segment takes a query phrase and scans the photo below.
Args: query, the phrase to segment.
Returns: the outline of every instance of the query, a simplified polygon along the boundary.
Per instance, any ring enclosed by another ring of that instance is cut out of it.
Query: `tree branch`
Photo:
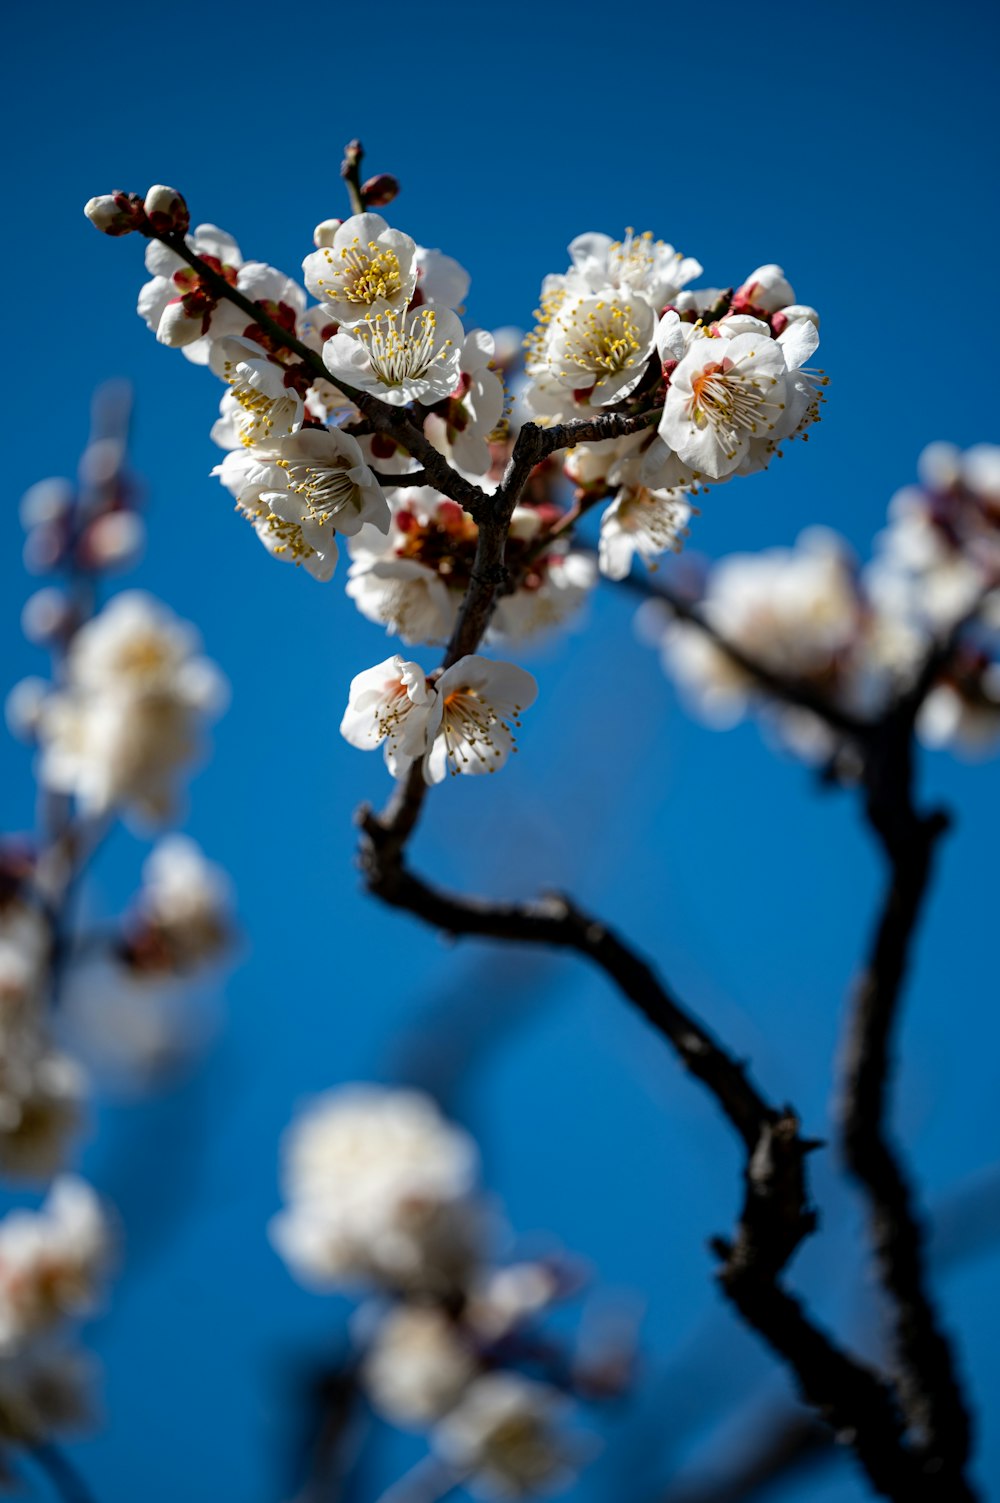
[[[712,1246],[721,1260],[719,1284],[744,1319],[791,1366],[803,1395],[838,1433],[851,1435],[851,1444],[877,1491],[898,1503],[917,1503],[925,1497],[920,1460],[905,1446],[902,1421],[893,1394],[870,1368],[838,1349],[830,1337],[813,1324],[797,1300],[777,1286],[778,1277],[800,1242],[816,1225],[804,1182],[804,1157],[816,1145],[801,1137],[794,1112],[770,1105],[747,1076],[745,1067],[674,997],[646,961],[602,923],[559,895],[524,904],[493,902],[445,893],[407,869],[397,836],[372,812],[362,813],[362,862],[368,888],[385,903],[409,912],[448,935],[473,935],[572,950],[595,963],[667,1040],[687,1070],[706,1085],[747,1149],[744,1204],[733,1241],[717,1240]]]
[[[893,1035],[914,940],[928,890],[937,842],[949,824],[942,810],[919,814],[913,800],[913,728],[915,717],[941,666],[941,649],[935,647],[913,687],[889,713],[869,749],[865,774],[865,812],[889,862],[889,874],[869,958],[858,982],[848,1020],[841,1113],[843,1149],[848,1168],[867,1194],[869,1220],[880,1280],[893,1306],[893,1356],[901,1403],[916,1442],[939,1483],[938,1497],[955,1503],[975,1496],[964,1476],[971,1446],[971,1424],[951,1344],[942,1328],[929,1289],[924,1228],[914,1196],[887,1134]]]

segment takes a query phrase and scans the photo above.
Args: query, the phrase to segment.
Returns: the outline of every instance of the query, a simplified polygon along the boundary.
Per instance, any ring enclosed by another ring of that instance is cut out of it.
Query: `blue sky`
[[[299,1099],[344,1079],[409,1075],[439,1065],[457,1017],[497,1016],[452,1083],[450,1105],[482,1139],[489,1179],[520,1233],[547,1230],[590,1261],[601,1285],[644,1295],[652,1444],[628,1443],[630,1414],[608,1424],[609,1450],[577,1495],[586,1503],[619,1497],[623,1476],[650,1500],[695,1438],[696,1420],[656,1385],[682,1352],[717,1352],[729,1384],[771,1382],[772,1368],[719,1306],[705,1239],[730,1225],[737,1200],[738,1153],[712,1108],[602,982],[572,960],[452,948],[362,896],[353,862],[352,809],[388,792],[383,765],[343,744],[337,731],[349,678],[388,649],[341,592],[271,563],[209,475],[217,384],[156,343],[135,314],[142,245],[97,236],[80,212],[91,193],[168,182],[186,192],[194,217],[228,228],[247,254],[296,273],[317,219],[342,213],[341,144],[359,134],[372,171],[395,171],[404,185],[391,221],[470,269],[469,323],[528,323],[544,273],[563,269],[575,233],[649,227],[704,263],[706,282],[725,285],[774,259],[823,317],[822,362],[833,379],[822,426],[769,473],[712,492],[691,543],[708,555],[787,542],[816,520],[840,528],[862,553],[927,440],[1000,441],[989,331],[997,249],[997,15],[986,3],[892,7],[855,4],[615,11],[593,4],[409,7],[291,12],[256,1],[212,13],[110,4],[98,12],[57,4],[19,10],[7,24],[11,226],[4,242],[8,444],[0,534],[3,688],[43,664],[17,631],[26,592],[15,501],[35,478],[73,471],[96,382],[126,374],[137,388],[134,464],[149,486],[149,549],[134,578],[198,624],[234,689],[211,762],[192,784],[187,829],[234,874],[249,944],[228,989],[228,1028],[199,1077],[154,1105],[103,1107],[84,1167],[121,1209],[129,1260],[110,1314],[92,1333],[106,1370],[107,1429],[77,1451],[102,1503],[278,1499],[295,1364],[337,1341],[347,1307],[297,1290],[265,1240],[276,1202],[276,1141]],[[428,872],[472,889],[521,894],[561,883],[626,931],[753,1067],[769,1094],[799,1105],[811,1132],[826,1131],[842,999],[869,933],[880,870],[850,799],[817,792],[805,770],[769,751],[751,726],[720,736],[689,723],[632,628],[630,599],[606,587],[585,627],[525,658],[542,685],[515,762],[486,788],[473,779],[436,794],[414,854]],[[997,1160],[994,895],[999,769],[933,757],[924,766],[926,790],[955,808],[908,1007],[897,1120],[931,1199]],[[956,1270],[941,1290],[981,1412],[980,1478],[1000,1486],[1000,1327],[993,1260]],[[799,1256],[793,1279],[830,1319],[853,1305],[858,1211],[827,1154],[815,1162],[827,1231]],[[122,833],[96,871],[91,904],[110,911],[129,895],[142,849]],[[32,809],[28,757],[0,742],[0,827],[24,828]],[[863,1496],[845,1464],[786,1498],[849,1503]],[[727,1397],[717,1366],[698,1425]]]

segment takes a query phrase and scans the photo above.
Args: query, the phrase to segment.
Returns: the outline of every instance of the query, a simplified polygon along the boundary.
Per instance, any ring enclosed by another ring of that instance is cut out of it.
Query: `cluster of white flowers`
[[[56,1179],[38,1211],[14,1210],[0,1220],[0,1441],[35,1445],[56,1431],[79,1422],[86,1415],[89,1368],[67,1343],[72,1323],[95,1313],[112,1258],[113,1238],[108,1218],[92,1189],[84,1181],[68,1175]]]
[[[522,397],[529,411],[546,420],[592,415],[640,396],[662,409],[659,425],[632,447],[630,467],[632,482],[654,489],[692,489],[765,468],[784,440],[799,436],[817,419],[823,375],[805,368],[819,344],[817,312],[798,303],[779,266],[760,267],[734,291],[692,290],[687,285],[702,272],[700,264],[646,233],[636,236],[630,229],[622,242],[594,232],[579,236],[569,245],[570,269],[544,279],[537,327],[528,342],[529,385]],[[597,445],[610,467],[622,459],[618,445]]]
[[[513,727],[519,726],[519,714],[534,702],[538,688],[531,674],[512,664],[492,661],[478,655],[467,655],[434,679],[428,678],[418,664],[394,656],[357,676],[352,682],[348,706],[340,731],[351,744],[366,750],[383,744],[386,763],[394,776],[401,777],[419,760],[427,783],[441,782],[447,775],[492,773],[501,767],[515,748]]]
[[[45,787],[74,798],[87,817],[103,817],[118,811],[159,823],[175,809],[177,776],[198,752],[200,727],[206,719],[218,713],[225,700],[225,683],[216,667],[199,654],[197,634],[153,597],[134,590],[120,594],[71,636],[61,684],[36,698],[27,726],[40,747],[38,777]]]
[[[420,245],[371,209],[319,224],[303,267],[304,287],[264,263],[246,262],[232,237],[210,224],[191,229],[181,195],[158,185],[142,200],[119,193],[90,201],[85,212],[107,234],[139,229],[151,238],[139,310],[162,343],[180,347],[227,383],[213,437],[228,452],[215,471],[270,553],[324,581],[332,578],[342,535],[352,558],[346,591],[364,615],[408,643],[447,643],[473,572],[478,536],[476,520],[455,501],[410,478],[419,465],[394,429],[369,422],[362,409],[370,396],[398,409],[462,478],[494,490],[513,442],[502,371],[512,360],[483,329],[465,330],[461,316],[471,279],[457,261]],[[539,467],[514,513],[505,553],[509,584],[495,604],[486,639],[514,641],[568,620],[587,597],[600,571],[613,580],[625,577],[637,557],[649,564],[682,546],[692,511],[691,495],[707,484],[765,468],[784,440],[801,435],[818,416],[823,376],[805,367],[818,345],[818,314],[796,300],[779,266],[763,266],[735,289],[691,290],[702,266],[646,233],[619,240],[589,232],[571,242],[569,270],[544,280],[539,326],[527,341],[527,377],[516,392],[518,418],[544,423],[611,412],[660,414],[657,426],[570,450],[564,472],[576,489],[571,515],[558,493],[565,480],[554,463]],[[509,741],[481,733],[504,721],[477,706],[457,745],[490,750],[451,754],[449,715],[437,736],[434,706],[448,703],[411,664],[399,665],[409,692],[377,738],[357,723],[354,698],[386,665],[356,679],[343,731],[356,745],[386,739],[389,765],[399,775],[420,756],[429,778],[502,764]],[[597,560],[572,545],[574,519],[607,497]],[[328,379],[277,338],[275,325],[322,360]],[[393,179],[372,179],[370,207],[389,202],[399,188]],[[272,323],[254,324],[250,310],[227,301],[228,291],[253,302]],[[431,725],[428,740],[416,735],[418,721]],[[497,679],[515,671],[498,663]]]
[[[957,628],[958,639],[920,711],[915,729],[924,743],[976,753],[1000,747],[1000,538],[1000,449],[982,445],[962,454],[951,446],[935,443],[920,457],[921,484],[905,488],[891,501],[888,526],[877,538],[873,561],[859,570],[845,541],[826,529],[807,529],[792,548],[726,557],[710,570],[700,604],[701,614],[717,636],[774,674],[805,688],[840,711],[874,720],[912,683],[933,647]],[[672,619],[669,610],[651,601],[640,611],[640,632],[661,647],[664,665],[701,718],[718,726],[734,725],[755,704],[763,704],[782,741],[807,759],[823,761],[835,750],[836,738],[826,723],[806,709],[776,704],[761,684],[697,625]]]
[[[304,1111],[289,1131],[284,1154],[283,1186],[287,1207],[272,1221],[272,1240],[295,1274],[313,1288],[373,1291],[377,1298],[359,1311],[353,1328],[362,1351],[361,1378],[374,1410],[395,1426],[429,1432],[430,1445],[460,1482],[485,1496],[524,1497],[553,1490],[569,1478],[582,1450],[561,1428],[566,1403],[548,1383],[530,1379],[517,1369],[518,1336],[532,1319],[545,1312],[563,1290],[558,1267],[541,1261],[494,1268],[486,1261],[489,1223],[478,1182],[478,1151],[466,1132],[444,1119],[432,1099],[411,1089],[351,1085],[331,1092]]]

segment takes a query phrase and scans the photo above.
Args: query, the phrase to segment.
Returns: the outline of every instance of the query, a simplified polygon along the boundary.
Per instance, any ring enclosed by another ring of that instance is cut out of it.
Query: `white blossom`
[[[445,671],[435,683],[435,693],[428,722],[428,750],[424,758],[424,777],[429,784],[442,781],[447,775],[492,773],[502,767],[515,747],[513,727],[520,726],[519,714],[534,703],[538,685],[530,674],[513,664],[492,661],[478,655],[467,655]]]
[[[182,347],[186,356],[196,364],[208,364],[214,340],[241,334],[248,324],[248,314],[225,299],[217,301],[204,287],[198,272],[160,240],[150,240],[146,248],[146,266],[153,278],[139,291],[138,312],[162,343]],[[185,237],[187,245],[230,285],[252,301],[285,305],[293,312],[300,312],[306,303],[302,289],[283,273],[261,262],[245,262],[234,239],[216,226],[202,224]]]
[[[495,352],[494,338],[483,329],[469,332],[464,341],[459,362],[459,384],[449,399],[445,413],[431,413],[426,420],[426,433],[435,445],[464,475],[481,476],[489,471],[492,461],[488,440],[504,414],[504,383],[491,367]]]
[[[433,403],[451,395],[459,383],[459,364],[464,343],[464,332],[458,316],[449,309],[424,306],[405,312],[387,311],[378,316],[371,314],[333,336],[323,346],[323,359],[334,381],[360,388],[395,406],[417,401]]]
[[[132,590],[118,595],[74,636],[67,658],[65,687],[54,692],[43,707],[39,725],[41,782],[59,792],[74,795],[88,814],[101,815],[118,805],[129,806],[146,817],[161,818],[173,807],[173,785],[181,767],[195,755],[200,722],[220,709],[225,685],[216,667],[198,654],[198,635],[151,596]]]
[[[417,275],[416,296],[428,305],[445,307],[460,312],[470,286],[470,274],[454,259],[437,250],[417,246],[415,252]]]
[[[394,775],[402,757],[406,765],[426,750],[428,721],[434,692],[419,664],[407,662],[397,655],[356,676],[351,682],[348,706],[341,724],[341,733],[350,744],[365,750],[384,743],[386,764]]]
[[[685,492],[677,490],[653,490],[640,486],[622,486],[602,516],[599,549],[600,572],[614,580],[624,579],[631,569],[633,558],[637,555],[648,564],[667,551],[680,552],[692,509]]]
[[[699,329],[672,374],[658,431],[666,443],[697,476],[719,479],[733,472],[747,454],[752,438],[766,439],[773,434],[785,410],[787,368],[781,348],[763,323],[752,332],[739,332],[731,337],[722,324],[714,337]]]
[[[305,258],[303,270],[306,287],[328,308],[330,319],[347,328],[370,316],[376,317],[387,312],[402,314],[413,296],[417,281],[416,246],[411,237],[390,227],[381,216],[370,212],[349,217],[334,230],[329,244],[324,244]]]
[[[243,338],[224,338],[213,341],[210,358],[213,371],[228,383],[235,406],[231,403],[228,410],[242,445],[267,449],[269,445],[299,430],[304,419],[304,399],[289,381],[288,369],[251,340]],[[222,435],[212,431],[217,442],[222,442]]]
[[[642,378],[654,343],[656,316],[646,300],[634,293],[608,288],[580,295],[561,287],[543,297],[540,323],[528,341],[528,371],[542,392],[547,388],[552,393],[553,411],[570,410],[575,402],[598,407],[622,400],[632,392]]]
[[[639,234],[628,228],[622,241],[617,241],[604,234],[589,232],[576,237],[568,247],[573,265],[565,280],[570,289],[598,292],[605,288],[628,291],[643,297],[657,313],[673,302],[683,287],[702,272],[699,262],[676,251],[668,244],[655,238],[650,230]]]
[[[367,525],[384,534],[390,526],[390,508],[355,439],[341,431],[309,427],[267,444],[253,463],[231,459],[215,471],[236,496],[237,508],[253,523],[256,533],[273,557],[304,566],[313,577],[326,582],[332,575],[338,558],[337,535],[355,536]]]

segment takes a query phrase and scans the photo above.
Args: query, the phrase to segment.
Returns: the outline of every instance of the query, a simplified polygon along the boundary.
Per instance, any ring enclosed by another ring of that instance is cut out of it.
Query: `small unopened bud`
[[[190,344],[202,336],[204,324],[204,314],[201,309],[193,317],[186,307],[184,299],[174,299],[166,305],[158,323],[156,337],[158,341],[170,347],[182,347]]]
[[[21,628],[28,641],[40,646],[47,646],[69,635],[76,624],[74,611],[65,593],[57,587],[45,587],[35,592],[26,602],[21,613]]]
[[[190,224],[190,215],[185,199],[176,189],[162,185],[155,185],[148,190],[144,205],[145,213],[152,227],[160,233],[172,233],[185,234]]]
[[[90,524],[80,541],[78,552],[79,560],[83,567],[93,570],[107,571],[131,566],[141,554],[145,540],[145,527],[141,518],[132,510],[115,510],[101,515]]]
[[[314,243],[317,248],[329,247],[333,245],[336,232],[342,224],[341,219],[331,218],[323,221],[314,228],[313,237]]]
[[[44,710],[44,706],[51,686],[39,678],[31,677],[22,680],[11,689],[6,699],[4,707],[6,724],[12,736],[22,741],[31,742],[36,739]]]
[[[22,496],[19,509],[21,523],[26,531],[41,526],[61,523],[67,516],[74,503],[76,493],[72,483],[67,479],[54,477],[34,483]]]
[[[145,210],[137,195],[117,191],[111,194],[100,195],[89,200],[84,208],[84,213],[101,232],[115,237],[143,229],[146,224]]]
[[[344,158],[341,165],[341,177],[347,177],[359,167],[364,154],[363,147],[359,139],[352,139],[344,149]]]
[[[397,197],[400,191],[400,185],[398,181],[393,175],[384,173],[369,178],[361,187],[361,196],[366,208],[377,208],[387,205]]]

